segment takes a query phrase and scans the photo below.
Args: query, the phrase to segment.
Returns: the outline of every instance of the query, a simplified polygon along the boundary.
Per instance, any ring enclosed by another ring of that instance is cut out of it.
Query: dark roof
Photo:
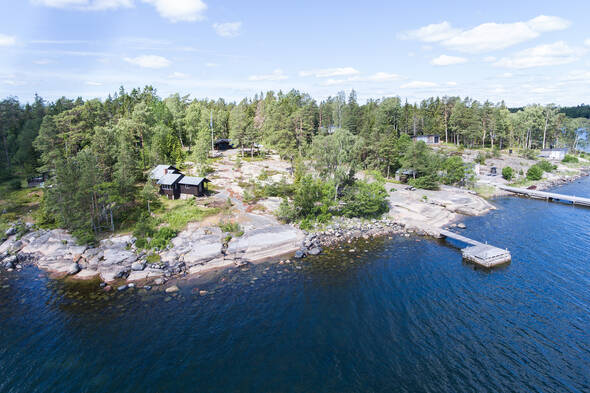
[[[210,182],[209,180],[203,177],[196,177],[184,176],[179,182],[179,184],[186,185],[190,185],[197,186],[203,182]]]
[[[157,165],[150,173],[149,177],[153,179],[158,180],[162,178],[165,174],[165,170],[171,171],[175,173],[178,173],[178,169],[175,167],[171,165]]]
[[[168,173],[160,178],[157,182],[157,184],[162,185],[173,185],[181,179],[184,175],[177,173]]]

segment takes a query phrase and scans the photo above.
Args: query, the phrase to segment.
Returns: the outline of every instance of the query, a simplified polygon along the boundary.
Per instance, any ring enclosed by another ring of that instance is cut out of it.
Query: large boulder
[[[103,259],[101,265],[106,266],[120,264],[125,261],[129,263],[129,264],[135,261],[128,262],[134,258],[137,259],[137,258],[133,252],[122,249],[114,248],[108,248],[103,251]]]
[[[74,262],[73,264],[72,262],[68,268],[67,273],[69,275],[74,275],[76,274],[81,270],[79,265],[77,264],[79,263]]]
[[[190,251],[185,254],[183,260],[187,266],[192,266],[196,264],[203,263],[219,257],[222,255],[222,250],[223,246],[219,237],[215,235],[207,235],[189,243]]]
[[[299,249],[305,236],[302,231],[289,225],[276,225],[252,230],[247,232],[241,237],[232,239],[228,245],[226,254],[236,257],[240,257],[252,262],[261,261],[273,257],[293,252]]]

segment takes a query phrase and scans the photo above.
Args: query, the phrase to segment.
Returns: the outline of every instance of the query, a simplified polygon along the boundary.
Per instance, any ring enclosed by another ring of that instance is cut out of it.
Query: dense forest
[[[368,197],[376,192],[363,185],[351,186],[356,169],[372,169],[387,177],[401,167],[411,167],[424,175],[421,181],[428,183],[428,177],[444,168],[449,177],[437,180],[451,183],[460,179],[462,175],[452,174],[462,162],[436,157],[424,146],[411,143],[411,135],[438,134],[443,141],[471,148],[479,147],[532,149],[553,146],[580,147],[579,129],[585,125],[586,119],[569,116],[583,116],[588,106],[564,110],[554,106],[530,105],[512,113],[503,103],[480,102],[469,98],[435,97],[411,104],[396,97],[371,100],[359,105],[355,91],[347,95],[343,92],[319,102],[295,89],[287,93],[270,91],[236,103],[194,99],[176,94],[163,99],[150,86],[128,92],[123,89],[104,100],[60,99],[50,103],[37,96],[32,103],[23,104],[11,96],[0,102],[0,178],[14,182],[42,173],[50,173],[51,179],[45,193],[41,220],[71,229],[95,234],[105,230],[114,230],[136,204],[154,197],[155,188],[142,185],[147,170],[157,164],[181,164],[187,160],[194,161],[205,174],[212,138],[228,138],[245,154],[253,154],[259,146],[276,151],[285,159],[300,167],[302,161],[312,162],[313,173],[303,170],[299,172],[300,198],[319,192],[324,200],[349,200],[347,213],[354,216],[355,196]],[[284,214],[293,219],[309,213],[291,211]],[[314,183],[317,177],[330,180],[330,186],[325,182]],[[377,213],[381,208],[378,203],[372,209]],[[370,201],[364,200],[363,206],[371,206]],[[290,197],[298,198],[296,189]],[[325,210],[312,215],[326,214]]]

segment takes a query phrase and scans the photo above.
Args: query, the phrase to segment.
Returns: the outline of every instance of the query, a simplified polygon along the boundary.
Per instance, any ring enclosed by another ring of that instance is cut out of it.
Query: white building
[[[559,149],[543,149],[540,154],[539,157],[546,158],[552,160],[558,160],[560,161],[564,159],[566,154],[568,153],[568,148],[563,148]]]

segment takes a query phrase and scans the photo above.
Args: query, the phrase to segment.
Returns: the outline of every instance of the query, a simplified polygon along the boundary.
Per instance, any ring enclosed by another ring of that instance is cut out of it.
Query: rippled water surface
[[[174,297],[159,291],[134,290],[105,294],[96,283],[78,284],[52,280],[32,267],[20,273],[0,273],[0,392],[171,392],[175,391],[338,392],[358,391],[457,392],[547,392],[590,392],[590,209],[517,198],[501,198],[494,201],[499,209],[486,216],[467,219],[464,234],[512,250],[513,262],[506,267],[488,272],[463,263],[459,251],[447,243],[417,238],[396,238],[356,244],[294,264],[265,264],[225,273],[208,282],[179,282],[181,291]],[[560,188],[561,192],[590,197],[589,178]]]

